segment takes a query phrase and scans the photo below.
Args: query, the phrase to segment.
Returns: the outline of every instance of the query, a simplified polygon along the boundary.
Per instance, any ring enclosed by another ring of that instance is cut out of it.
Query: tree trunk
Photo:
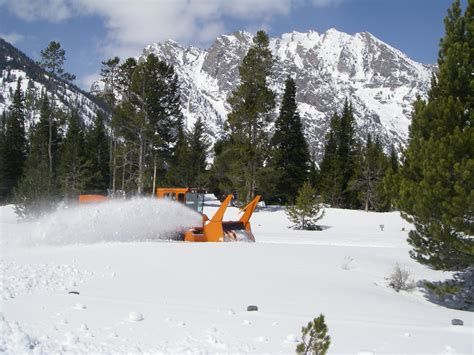
[[[49,170],[51,177],[52,175],[53,170],[52,159],[52,117],[52,113],[49,117],[49,129],[48,146],[48,150],[49,166]]]
[[[141,128],[141,131],[139,137],[139,165],[138,178],[137,191],[138,195],[142,195],[143,191],[143,183],[144,163],[143,159],[144,151],[144,145],[143,128]]]
[[[156,172],[157,168],[156,163],[156,157],[154,160],[153,180],[152,197],[155,195],[156,185]]]
[[[124,155],[122,169],[122,179],[121,188],[123,194],[125,190],[125,180],[126,162],[126,151],[125,149]]]
[[[116,188],[116,157],[117,153],[116,149],[116,142],[114,138],[111,153],[113,157],[112,160],[112,196],[115,192]]]

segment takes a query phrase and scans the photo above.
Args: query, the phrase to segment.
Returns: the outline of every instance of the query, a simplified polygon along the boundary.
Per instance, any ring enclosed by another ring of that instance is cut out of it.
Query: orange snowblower
[[[203,218],[203,222],[202,226],[189,229],[184,234],[184,240],[190,242],[218,242],[239,241],[256,242],[251,230],[250,219],[261,197],[258,195],[245,207],[240,211],[244,213],[238,221],[223,221],[224,214],[233,197],[229,194],[210,220],[207,215],[203,213],[204,201],[204,191],[196,189],[182,188],[157,188],[157,197],[174,200],[180,202],[202,214]]]
[[[202,225],[197,227],[192,228],[184,232],[183,240],[189,242],[223,242],[238,241],[255,242],[250,223],[250,219],[260,200],[259,194],[245,207],[240,211],[244,213],[238,221],[223,221],[224,214],[234,195],[228,195],[210,220],[203,212],[205,194],[203,190],[187,188],[157,188],[156,191],[157,198],[173,200],[184,204],[202,215]],[[90,203],[99,202],[109,199],[101,195],[79,195],[79,203]]]

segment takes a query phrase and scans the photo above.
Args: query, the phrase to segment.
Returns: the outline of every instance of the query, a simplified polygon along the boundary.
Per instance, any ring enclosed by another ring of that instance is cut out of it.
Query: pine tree
[[[385,211],[389,209],[390,205],[390,201],[384,189],[383,181],[389,168],[389,160],[385,155],[380,141],[377,136],[374,141],[369,133],[365,147],[360,157],[360,170],[357,177],[353,180],[351,188],[358,191],[361,204],[365,211],[373,210],[378,211]]]
[[[59,169],[59,179],[62,192],[66,199],[75,200],[79,194],[83,192],[87,183],[90,178],[90,173],[87,158],[85,152],[85,139],[81,121],[77,111],[73,110],[69,116],[67,133],[62,146],[62,151]]]
[[[49,86],[52,93],[51,108],[48,120],[49,125],[48,144],[48,151],[49,163],[48,165],[51,176],[55,170],[53,152],[54,127],[57,123],[58,119],[55,103],[59,85],[60,88],[64,82],[69,82],[75,80],[75,76],[65,71],[63,67],[65,60],[65,50],[61,48],[61,44],[59,42],[51,41],[47,47],[41,51],[41,60],[40,65],[44,68],[48,75]]]
[[[293,202],[299,189],[307,179],[310,168],[310,159],[307,142],[304,136],[300,117],[297,109],[296,98],[296,86],[294,80],[289,76],[285,83],[285,89],[280,110],[280,114],[275,123],[275,133],[271,140],[272,152],[271,165],[275,172],[278,180],[277,182],[275,199],[280,203]]]
[[[287,206],[285,211],[288,217],[294,224],[293,228],[297,229],[310,230],[318,229],[316,222],[324,216],[324,208],[321,203],[320,199],[316,195],[316,190],[306,181],[299,190],[295,205]]]
[[[55,208],[58,202],[59,197],[56,179],[56,171],[51,172],[49,162],[49,141],[51,136],[51,150],[53,159],[53,163],[55,167],[59,165],[59,150],[61,142],[61,134],[57,124],[54,120],[51,127],[50,123],[51,108],[47,94],[43,91],[41,100],[40,119],[38,123],[32,128],[31,149],[25,164],[23,175],[14,194],[15,211],[21,217],[28,218],[38,216]]]
[[[7,110],[4,110],[0,119],[0,182],[1,180],[0,187],[0,202],[1,204],[4,200],[4,190],[3,186],[4,177],[3,179],[4,165],[4,155],[5,157],[4,151],[5,143],[6,127],[6,123],[7,119],[6,118]]]
[[[119,83],[120,77],[120,70],[121,70],[119,57],[115,57],[102,62],[101,76],[101,80],[105,85],[103,94],[103,99],[107,104],[109,113],[113,116],[115,112],[117,103],[116,96],[118,94],[120,87]],[[109,180],[108,187],[112,190],[112,194],[116,189],[117,155],[117,144],[113,127],[111,127],[111,131],[109,137],[109,149],[108,147],[109,155]]]
[[[0,173],[2,179],[0,187],[0,199],[2,200],[10,198],[22,175],[25,162],[27,155],[27,142],[25,128],[25,116],[24,99],[21,87],[21,77],[17,80],[17,85],[10,110],[10,116],[6,124],[6,128],[1,151],[2,170]]]
[[[472,74],[474,70],[474,1],[469,0],[463,17],[459,0],[455,0],[445,20],[445,37],[441,40],[438,61],[439,71],[433,78],[427,101],[418,98],[414,105],[409,135],[409,144],[403,155],[403,163],[398,177],[400,194],[397,203],[406,218],[414,224],[415,230],[410,232],[408,240],[412,247],[411,256],[418,261],[437,269],[448,270],[460,269],[474,265],[474,241],[470,236],[474,235],[474,90]]]
[[[231,144],[226,149],[231,151],[236,158],[232,164],[229,178],[237,191],[240,199],[249,201],[255,194],[257,171],[262,165],[265,158],[269,137],[269,124],[272,119],[272,114],[275,104],[275,93],[268,88],[267,80],[271,73],[274,60],[269,47],[268,35],[263,31],[258,31],[253,40],[253,45],[246,54],[239,68],[240,79],[241,83],[228,99],[231,109],[228,119],[229,129],[231,137]]]
[[[309,322],[307,326],[302,328],[302,342],[298,344],[296,350],[297,354],[304,354],[325,355],[331,343],[331,339],[328,334],[328,329],[325,323],[325,317],[321,314],[319,317],[314,319],[313,321]]]
[[[131,58],[125,61],[120,67],[119,87],[123,100],[118,106],[114,115],[112,125],[117,135],[123,142],[124,153],[123,158],[129,161],[122,163],[122,169],[130,168],[128,172],[129,179],[134,181],[138,194],[143,194],[145,187],[151,187],[151,183],[154,167],[157,167],[157,179],[161,181],[165,180],[168,168],[175,163],[172,159],[183,119],[179,104],[180,100],[178,80],[172,65],[166,64],[151,53],[144,62],[138,64],[135,60]]]
[[[214,159],[210,169],[208,184],[209,190],[217,197],[222,199],[230,193],[235,191],[232,179],[233,175],[230,174],[238,160],[232,149],[234,145],[230,137],[223,137],[215,142],[213,147],[214,155]],[[260,171],[264,169],[260,169]]]
[[[320,190],[324,201],[333,207],[348,208],[359,208],[358,192],[354,187],[354,180],[358,177],[359,171],[358,160],[360,156],[360,148],[358,143],[355,138],[355,122],[352,105],[346,98],[341,114],[335,113],[331,119],[329,132],[327,133],[323,158],[320,165],[319,182]]]
[[[204,125],[200,116],[195,123],[189,139],[189,166],[191,181],[191,185],[195,187],[204,187],[206,180],[207,154],[210,148],[210,144],[206,133],[204,129]]]
[[[341,184],[342,177],[340,163],[338,153],[337,155],[338,149],[337,135],[339,131],[340,119],[337,113],[331,118],[330,129],[326,137],[326,142],[324,148],[324,154],[320,166],[319,181],[318,186],[324,201],[334,207],[339,207],[342,202],[342,182]]]
[[[192,172],[190,166],[191,161],[190,156],[191,153],[189,145],[189,139],[188,134],[182,125],[178,128],[178,137],[176,145],[174,149],[173,155],[173,159],[171,159],[170,166],[168,171],[166,180],[173,186],[182,187],[189,187],[193,185],[191,176]]]
[[[394,145],[392,144],[390,147],[389,158],[390,164],[390,168],[393,173],[397,173],[399,169],[399,161],[397,152]]]
[[[356,168],[357,150],[355,138],[355,120],[354,118],[352,105],[346,98],[340,118],[339,130],[336,136],[338,146],[337,151],[337,156],[340,167],[339,172],[341,175],[340,185],[341,195],[341,202],[340,207],[345,208],[358,208],[358,203],[357,192],[351,188],[350,183],[352,179],[356,176]]]
[[[98,111],[92,127],[88,131],[85,138],[86,144],[86,153],[90,171],[92,175],[86,185],[85,190],[90,193],[96,193],[103,194],[106,192],[109,185],[110,169],[109,170],[110,154],[109,137],[106,130],[104,115],[101,111]]]
[[[15,191],[14,196],[15,212],[19,217],[29,219],[35,218],[40,216],[55,209],[59,201],[58,190],[51,178],[48,165],[44,161],[34,164],[32,160],[27,159],[26,166],[26,171],[18,187]]]
[[[43,92],[41,101],[40,118],[39,122],[32,128],[31,152],[26,160],[23,177],[14,193],[14,197],[15,211],[20,217],[29,218],[38,216],[55,208],[59,200],[59,196],[56,178],[56,171],[51,172],[49,154],[49,142],[51,142],[51,149],[54,167],[58,166],[59,156],[59,149],[61,141],[61,137],[58,126],[54,120],[50,126],[51,109],[47,94]]]
[[[103,81],[105,85],[103,93],[101,94],[104,100],[108,104],[109,109],[112,113],[116,105],[116,94],[119,88],[118,87],[119,83],[118,83],[120,67],[120,61],[119,57],[115,57],[102,62],[102,68],[100,73],[101,77],[101,81]]]

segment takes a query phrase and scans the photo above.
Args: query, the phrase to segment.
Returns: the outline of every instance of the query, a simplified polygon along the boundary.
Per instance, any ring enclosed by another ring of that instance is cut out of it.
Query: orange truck
[[[184,241],[191,242],[217,242],[240,241],[255,242],[250,223],[250,219],[260,200],[259,194],[245,207],[240,211],[243,213],[240,219],[236,221],[223,221],[225,212],[234,195],[228,195],[217,210],[210,220],[207,215],[203,213],[205,194],[204,190],[189,188],[156,188],[156,198],[172,200],[181,203],[194,210],[202,215],[202,225],[189,229],[184,232]],[[101,195],[79,195],[79,203],[100,202],[109,199]]]

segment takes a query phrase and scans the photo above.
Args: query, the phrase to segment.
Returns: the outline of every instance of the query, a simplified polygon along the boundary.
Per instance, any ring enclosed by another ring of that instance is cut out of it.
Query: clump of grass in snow
[[[388,286],[392,288],[397,292],[401,291],[401,290],[405,291],[409,291],[415,288],[415,284],[414,280],[410,278],[411,274],[410,274],[409,270],[397,263],[393,268],[392,272],[387,279],[389,282]]]

